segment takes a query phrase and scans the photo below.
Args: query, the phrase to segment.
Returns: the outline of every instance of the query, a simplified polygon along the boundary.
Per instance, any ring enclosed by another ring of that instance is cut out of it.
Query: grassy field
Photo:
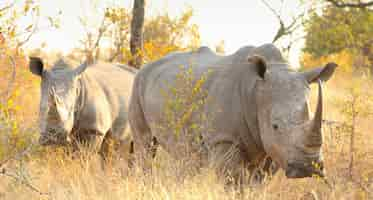
[[[371,96],[371,82],[365,81],[353,81],[352,77],[339,74],[325,86],[325,110],[324,118],[328,120],[324,127],[324,157],[329,185],[317,178],[311,178],[295,180],[287,179],[282,171],[260,185],[242,186],[243,192],[225,186],[212,170],[203,168],[199,170],[193,168],[190,160],[181,160],[175,161],[161,150],[154,162],[152,172],[144,173],[140,168],[136,167],[129,169],[125,160],[116,161],[113,165],[103,170],[98,156],[88,152],[84,152],[73,158],[65,153],[63,149],[43,149],[34,145],[22,154],[22,149],[29,146],[37,137],[38,79],[29,76],[26,69],[20,68],[17,72],[17,81],[11,101],[3,102],[0,121],[0,199],[69,199],[73,200],[94,199],[151,199],[158,200],[177,199],[210,200],[223,199],[332,199],[373,199],[373,117],[369,112],[373,113],[373,109],[368,100]],[[351,135],[355,133],[353,138],[354,142],[352,154],[350,149]],[[314,102],[317,90],[313,88],[311,102]],[[352,170],[350,166],[351,153],[354,158]],[[6,86],[0,82],[2,88]],[[316,104],[312,103],[312,109]]]

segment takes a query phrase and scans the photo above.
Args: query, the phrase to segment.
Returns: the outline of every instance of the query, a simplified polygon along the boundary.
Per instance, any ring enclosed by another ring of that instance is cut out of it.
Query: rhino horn
[[[311,124],[310,134],[307,140],[308,147],[309,146],[321,146],[322,138],[321,127],[322,129],[322,120],[323,102],[323,98],[322,83],[320,79],[318,81],[318,97],[316,111],[313,119]]]
[[[89,63],[85,62],[83,63],[74,70],[74,74],[77,75],[79,75],[87,69],[88,65],[88,64]]]
[[[318,100],[317,104],[316,111],[313,121],[313,131],[316,132],[320,132],[322,124],[322,120],[323,104],[323,98],[322,83],[320,79],[318,81]]]

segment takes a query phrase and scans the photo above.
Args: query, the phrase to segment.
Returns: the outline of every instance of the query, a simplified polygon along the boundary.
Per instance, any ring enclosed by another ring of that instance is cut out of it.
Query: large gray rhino
[[[337,65],[331,62],[322,67],[304,72],[297,72],[291,69],[278,49],[272,43],[257,47],[247,46],[228,56],[219,56],[206,47],[202,47],[196,51],[170,54],[155,62],[146,65],[138,72],[134,81],[129,111],[129,120],[133,135],[135,151],[150,153],[152,138],[156,137],[159,144],[174,157],[179,157],[175,153],[172,133],[160,132],[158,127],[164,122],[165,95],[161,93],[174,84],[176,77],[180,72],[180,64],[187,68],[192,64],[194,75],[196,79],[208,71],[212,71],[205,82],[204,89],[214,102],[205,104],[201,112],[207,116],[212,116],[213,121],[206,120],[198,122],[201,127],[212,126],[211,131],[203,132],[201,136],[203,143],[206,147],[209,163],[220,172],[237,178],[241,177],[242,167],[246,167],[252,173],[260,163],[265,163],[265,158],[270,157],[285,171],[287,177],[292,178],[311,177],[314,173],[323,177],[322,142],[322,83],[331,77]],[[310,119],[308,99],[311,83],[318,83],[318,102],[314,117]]]
[[[45,69],[43,62],[40,58],[31,56],[29,66],[31,72],[41,77],[40,122],[40,128],[41,134],[39,140],[40,145],[58,145],[71,143],[76,144],[77,142],[95,145],[101,149],[101,153],[105,154],[112,142],[116,141],[122,144],[127,144],[128,134],[126,130],[127,126],[129,97],[131,93],[132,85],[136,70],[129,68],[129,67],[106,63],[99,63],[91,65],[83,64],[73,69],[64,59],[60,59],[49,70]]]

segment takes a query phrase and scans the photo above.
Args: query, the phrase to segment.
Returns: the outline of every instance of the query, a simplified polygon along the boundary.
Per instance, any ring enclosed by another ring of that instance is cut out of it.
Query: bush
[[[198,76],[193,72],[193,66],[188,67],[180,66],[180,71],[176,76],[175,80],[171,83],[164,83],[168,87],[160,92],[164,99],[164,103],[162,109],[162,122],[159,124],[154,124],[158,132],[162,134],[173,134],[167,137],[171,138],[175,144],[173,148],[177,153],[178,157],[183,158],[186,163],[196,161],[196,160],[202,161],[205,150],[202,144],[202,133],[211,131],[211,127],[202,126],[207,123],[200,123],[202,122],[211,121],[213,117],[203,113],[204,106],[208,103],[212,103],[208,96],[207,91],[203,88],[206,82],[211,71],[210,71]]]

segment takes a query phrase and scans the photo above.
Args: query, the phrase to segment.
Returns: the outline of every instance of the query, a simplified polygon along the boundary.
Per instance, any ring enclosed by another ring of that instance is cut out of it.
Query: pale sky
[[[232,53],[236,50],[245,45],[259,45],[271,42],[278,28],[278,22],[276,18],[264,4],[259,0],[153,0],[147,0],[146,16],[156,15],[166,11],[172,16],[179,16],[181,12],[189,6],[193,8],[194,12],[192,22],[197,24],[199,27],[202,45],[206,45],[214,49],[217,44],[224,39],[227,54]],[[47,45],[48,49],[57,49],[66,52],[75,47],[79,46],[79,41],[83,35],[83,29],[78,19],[79,16],[86,16],[90,19],[89,23],[98,23],[104,7],[109,6],[123,6],[130,9],[132,8],[133,0],[96,0],[96,12],[92,13],[95,9],[92,0],[41,0],[41,14],[44,16],[53,16],[62,10],[61,21],[61,27],[56,30],[43,30],[36,34],[34,38],[30,41],[30,46],[35,47],[40,46],[44,41]],[[284,15],[290,17],[293,13],[297,12],[298,0],[287,0],[286,6],[283,10]],[[294,49],[290,55],[290,60],[295,66],[297,63],[300,49],[303,45],[300,43]],[[279,8],[279,4],[280,0],[267,0],[274,4],[274,8]]]

